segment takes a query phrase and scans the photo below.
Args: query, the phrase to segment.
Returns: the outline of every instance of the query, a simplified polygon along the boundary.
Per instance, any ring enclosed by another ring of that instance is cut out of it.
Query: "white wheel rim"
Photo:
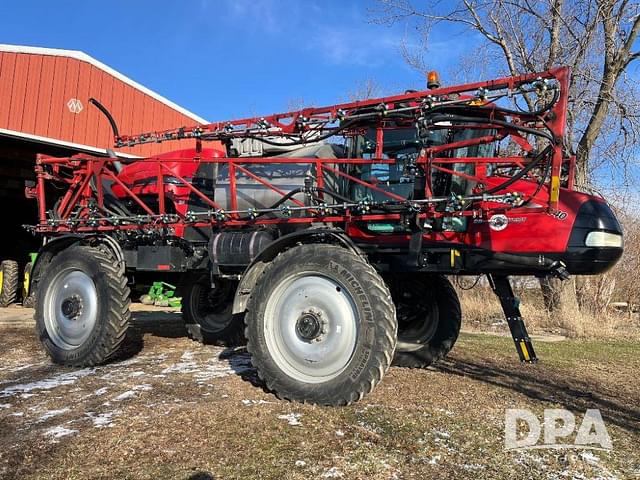
[[[358,332],[357,309],[352,297],[342,285],[320,273],[312,272],[304,272],[286,278],[277,285],[267,302],[264,315],[264,331],[267,348],[273,360],[282,371],[295,380],[308,383],[321,383],[335,378],[346,369],[355,351]]]
[[[66,269],[56,275],[46,291],[44,301],[44,321],[47,332],[50,338],[55,345],[65,350],[71,350],[79,347],[89,338],[97,321],[98,298],[95,284],[91,278],[82,271],[71,269]]]

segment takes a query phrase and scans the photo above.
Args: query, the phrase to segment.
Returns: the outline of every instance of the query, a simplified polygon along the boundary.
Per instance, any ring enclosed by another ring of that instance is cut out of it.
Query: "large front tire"
[[[193,278],[186,286],[182,301],[182,314],[186,329],[189,337],[201,343],[232,347],[244,344],[244,324],[240,316],[232,314],[233,300],[238,282],[217,279],[213,287],[208,274]]]
[[[281,398],[326,405],[346,405],[359,400],[373,389],[390,366],[395,347],[397,328],[394,308],[388,288],[372,266],[355,254],[341,247],[322,244],[298,245],[280,254],[267,266],[252,292],[245,317],[247,344],[254,365],[268,388]]]
[[[398,320],[398,340],[393,365],[414,368],[425,368],[445,357],[453,347],[458,337],[461,326],[461,312],[460,303],[455,289],[444,276],[406,273],[393,275],[386,277],[396,307]]]
[[[100,249],[83,246],[73,246],[59,253],[52,259],[38,285],[35,314],[37,334],[45,350],[54,362],[65,366],[84,367],[97,365],[105,362],[117,354],[125,339],[130,318],[130,301],[124,265],[115,263],[113,258]]]

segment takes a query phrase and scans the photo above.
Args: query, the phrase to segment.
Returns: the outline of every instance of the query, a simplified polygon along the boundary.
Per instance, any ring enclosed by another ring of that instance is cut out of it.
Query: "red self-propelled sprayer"
[[[537,360],[507,276],[511,275],[566,277],[571,274],[597,274],[613,266],[622,254],[622,229],[604,198],[575,187],[575,158],[565,140],[569,69],[559,67],[546,72],[442,88],[434,77],[428,90],[286,113],[134,135],[120,135],[107,109],[94,100],[112,122],[116,148],[153,142],[178,141],[191,144],[185,149],[149,158],[131,159],[80,155],[68,158],[38,157],[36,186],[27,192],[39,202],[39,220],[31,230],[47,238],[30,277],[37,292],[36,320],[44,348],[56,363],[85,366],[107,361],[122,346],[129,319],[129,286],[152,275],[167,277],[182,290],[184,319],[190,336],[205,342],[246,343],[254,364],[267,386],[285,398],[327,404],[348,404],[368,393],[391,364],[425,366],[443,357],[452,347],[460,331],[461,313],[456,293],[445,275],[487,275],[502,305],[521,361]]]

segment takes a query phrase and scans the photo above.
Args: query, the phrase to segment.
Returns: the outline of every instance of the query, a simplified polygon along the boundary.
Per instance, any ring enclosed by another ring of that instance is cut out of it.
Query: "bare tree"
[[[351,102],[379,97],[383,95],[383,88],[377,81],[371,78],[356,82],[352,89],[347,92],[347,99]]]
[[[619,180],[628,178],[630,158],[640,131],[640,93],[635,80],[628,75],[632,63],[640,57],[638,37],[640,30],[640,3],[627,0],[467,0],[416,2],[409,0],[378,0],[373,22],[387,24],[406,22],[412,23],[418,34],[418,48],[404,44],[399,47],[408,64],[423,72],[428,70],[424,53],[429,45],[429,34],[440,25],[446,24],[479,34],[482,42],[463,63],[485,73],[488,65],[495,65],[494,72],[514,75],[545,70],[557,65],[570,65],[573,72],[570,88],[569,123],[569,142],[577,154],[577,184],[591,184],[592,174],[595,170],[610,172]]]
[[[627,0],[457,0],[445,1],[377,0],[373,21],[381,24],[410,23],[417,33],[418,47],[410,47],[405,43],[399,47],[407,63],[423,73],[429,69],[426,61],[430,34],[437,26],[448,25],[450,31],[471,32],[482,41],[461,62],[461,67],[468,72],[474,70],[486,76],[488,65],[492,73],[515,75],[545,70],[558,65],[570,65],[573,74],[570,82],[567,143],[577,154],[577,185],[588,186],[597,183],[601,186],[611,180],[629,185],[637,151],[637,142],[640,131],[640,92],[630,72],[631,64],[640,57],[640,3]],[[547,305],[551,310],[578,311],[575,282],[561,283],[549,280],[540,282]],[[596,176],[609,175],[606,180],[595,182]]]

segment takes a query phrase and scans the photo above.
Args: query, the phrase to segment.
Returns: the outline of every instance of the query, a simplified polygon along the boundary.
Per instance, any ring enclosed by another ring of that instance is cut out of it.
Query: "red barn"
[[[3,185],[0,190],[5,238],[0,259],[10,258],[24,261],[27,252],[37,250],[37,240],[22,228],[23,224],[34,223],[36,218],[35,201],[24,198],[24,181],[33,179],[33,168],[36,153],[65,156],[80,152],[105,154],[105,149],[113,146],[113,134],[107,120],[88,100],[92,97],[97,99],[111,112],[122,134],[165,129],[208,122],[203,119],[84,53],[77,51],[0,44],[0,179]],[[177,149],[175,141],[117,150],[119,156],[147,156]]]

